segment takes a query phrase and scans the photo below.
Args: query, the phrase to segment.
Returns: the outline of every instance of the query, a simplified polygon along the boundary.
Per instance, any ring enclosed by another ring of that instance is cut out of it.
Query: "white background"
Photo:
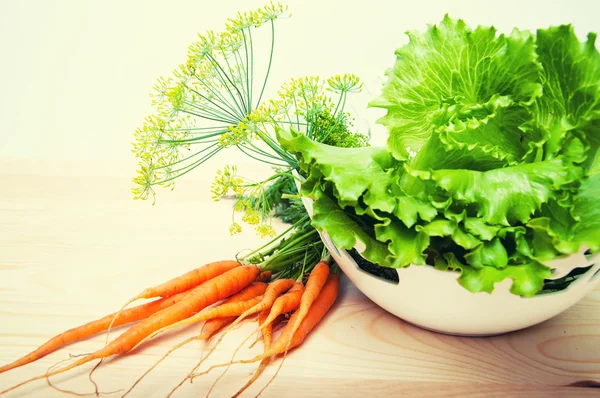
[[[133,160],[130,151],[133,131],[152,110],[148,95],[156,78],[167,75],[185,59],[188,45],[195,40],[197,33],[210,29],[221,30],[226,19],[237,12],[261,6],[265,2],[253,0],[205,1],[80,1],[19,1],[1,0],[0,5],[0,157],[23,157],[39,159]],[[304,75],[328,76],[347,72],[357,73],[365,82],[365,92],[352,102],[362,129],[371,128],[375,142],[383,142],[385,133],[375,122],[380,110],[366,109],[366,103],[377,95],[384,79],[384,71],[394,63],[394,49],[407,42],[405,30],[424,30],[427,24],[439,22],[447,12],[453,18],[462,18],[472,27],[478,24],[496,26],[500,32],[508,32],[514,27],[533,29],[554,24],[573,23],[581,40],[590,31],[600,31],[600,1],[528,1],[524,0],[466,1],[374,1],[291,0],[286,2],[293,17],[277,21],[276,56],[269,86],[271,93],[287,79]]]

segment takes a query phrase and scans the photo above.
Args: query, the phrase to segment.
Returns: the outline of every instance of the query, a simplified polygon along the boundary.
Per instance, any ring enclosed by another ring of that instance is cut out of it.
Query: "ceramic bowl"
[[[530,298],[524,298],[510,293],[511,279],[496,284],[492,293],[472,293],[463,288],[457,281],[459,273],[450,271],[439,271],[430,266],[411,266],[394,270],[398,273],[398,283],[392,282],[374,275],[361,269],[347,251],[338,249],[325,231],[319,231],[321,238],[338,265],[359,290],[379,306],[403,320],[423,328],[447,334],[476,336],[501,334],[529,327],[549,319],[568,309],[580,300],[600,283],[600,258],[596,255],[586,255],[584,251],[553,262],[549,264],[553,270],[553,279],[566,275],[574,268],[591,267],[563,290],[551,293],[540,294]],[[312,201],[307,198],[302,198],[308,212],[312,217]],[[356,247],[358,253],[362,251],[363,247]]]

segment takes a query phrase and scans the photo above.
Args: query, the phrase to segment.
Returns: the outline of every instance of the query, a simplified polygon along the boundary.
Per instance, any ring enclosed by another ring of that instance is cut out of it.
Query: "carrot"
[[[318,296],[311,306],[298,327],[294,328],[296,321],[300,315],[299,311],[295,312],[290,319],[280,335],[266,352],[251,359],[215,365],[205,371],[191,375],[192,378],[208,373],[213,369],[226,366],[230,364],[244,364],[253,363],[277,355],[282,354],[296,347],[302,343],[306,337],[320,321],[336,300],[339,289],[340,276],[336,272],[329,275],[325,284]]]
[[[205,329],[210,329],[216,326],[212,325],[219,322],[217,329],[219,329],[234,321],[237,317],[233,316],[232,317],[220,318],[213,319],[205,323],[201,333],[201,335],[206,335]],[[172,395],[186,380],[191,379],[191,375],[199,368],[205,359],[213,352],[216,347],[216,343],[211,349],[206,356],[202,356],[202,358],[199,362],[186,377],[182,379],[180,383],[167,395],[167,398],[170,398]],[[188,342],[198,338],[191,338],[178,345],[178,347]],[[213,335],[211,334],[204,339],[207,340]],[[278,322],[275,320],[274,324]],[[242,344],[245,343],[246,339]]]
[[[240,291],[254,281],[260,272],[258,266],[240,266],[232,269],[195,288],[181,300],[169,307],[152,315],[148,318],[133,326],[112,342],[98,351],[92,353],[61,369],[32,378],[1,392],[5,393],[30,382],[62,373],[93,360],[120,354],[127,352],[137,345],[139,341],[156,330],[190,316],[210,305]]]
[[[287,293],[282,296],[277,298],[273,304],[267,318],[262,322],[260,324],[260,329],[268,328],[279,315],[294,311],[299,307],[302,296],[304,292],[304,285],[298,281]]]
[[[37,360],[72,342],[86,338],[108,329],[111,322],[115,319],[113,326],[119,326],[144,319],[153,314],[170,306],[179,301],[188,293],[185,292],[160,299],[122,311],[117,318],[117,312],[74,328],[68,330],[52,338],[35,350],[23,357],[18,359],[11,363],[0,367],[0,373],[19,367]]]
[[[267,351],[270,347],[272,340],[272,323],[267,325],[263,328],[261,327],[261,330],[263,337],[264,350]],[[270,313],[269,309],[264,309],[261,313],[258,320],[259,326],[262,326],[268,318]]]
[[[313,269],[310,274],[300,301],[299,309],[294,314],[296,318],[292,323],[293,327],[290,333],[290,343],[292,336],[294,336],[297,329],[308,312],[312,304],[318,297],[323,287],[327,282],[329,273],[329,265],[325,262],[321,261]]]
[[[232,327],[240,321],[248,316],[258,313],[262,311],[271,307],[276,299],[282,294],[289,290],[295,284],[294,280],[290,279],[281,279],[273,282],[267,288],[263,298],[258,304],[242,313],[239,317],[232,325]]]
[[[315,327],[336,300],[339,287],[339,274],[334,273],[328,276],[323,287],[313,301],[311,306],[304,313],[300,309],[293,313],[282,333],[267,352],[262,355],[265,357],[280,354],[301,344],[310,331]],[[316,269],[316,266],[307,282],[306,293],[310,287],[311,278]],[[285,347],[286,340],[289,340],[289,347]]]
[[[271,271],[264,271],[260,273],[256,280],[256,281],[265,282],[267,283],[270,282],[272,275]]]
[[[237,317],[248,309],[253,307],[260,303],[263,297],[262,295],[255,298],[240,302],[227,303],[198,313],[190,317],[155,331],[146,337],[136,345],[136,347],[144,343],[144,342],[158,334],[180,326],[188,325],[212,319],[232,316]]]
[[[141,376],[137,379],[127,392],[123,396],[125,396],[149,373],[171,354],[172,352],[194,340],[208,340],[215,333],[222,328],[234,321],[239,313],[244,312],[243,311],[230,316],[214,316],[205,323],[199,335],[188,338],[170,349]],[[230,297],[222,304],[214,308],[201,312],[195,315],[210,313],[222,315],[224,311],[216,311],[220,308],[250,301],[257,302],[255,298],[264,293],[268,285],[263,282],[254,282],[238,293]]]
[[[174,278],[168,281],[153,287],[147,288],[135,297],[132,300],[145,299],[156,297],[167,297],[190,289],[202,283],[241,265],[239,262],[230,260],[222,260],[205,265],[192,270],[180,276]]]
[[[234,268],[241,266],[240,262],[229,260],[223,260],[208,264],[185,273],[159,285],[145,289],[139,294],[127,301],[116,314],[115,317],[131,303],[139,299],[148,299],[156,297],[166,297],[187,291],[199,285],[204,282],[224,273]],[[108,344],[110,330],[112,329],[113,324],[112,321],[107,330],[106,344]]]
[[[248,316],[260,312],[265,309],[270,308],[275,300],[283,293],[291,288],[294,284],[294,280],[290,279],[281,279],[273,282],[269,285],[262,300],[260,302],[248,309],[237,318],[221,335],[215,345],[215,347],[220,344],[227,333],[240,322]],[[223,372],[214,382],[206,396],[208,396],[218,382],[225,374],[228,370],[228,368],[223,371]],[[241,344],[235,351],[232,358],[233,359],[241,347]]]

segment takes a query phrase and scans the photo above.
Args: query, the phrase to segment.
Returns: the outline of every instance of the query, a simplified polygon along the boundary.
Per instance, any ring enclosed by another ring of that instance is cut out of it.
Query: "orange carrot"
[[[271,281],[272,274],[271,271],[264,271],[260,273],[256,280],[256,281],[265,282],[267,283]]]
[[[334,303],[339,289],[339,274],[334,273],[327,278],[324,286],[312,304],[306,312],[297,311],[293,313],[287,325],[268,351],[261,356],[254,358],[257,360],[282,353],[301,344],[310,331],[314,328]],[[296,327],[297,321],[302,316],[302,320]],[[289,340],[291,342],[289,347],[285,348]],[[307,291],[309,287],[310,277],[307,283]]]
[[[273,304],[267,318],[260,324],[260,328],[263,329],[269,327],[272,323],[279,315],[294,311],[299,307],[302,296],[304,292],[304,285],[298,281],[287,293],[282,296],[277,298]]]
[[[156,286],[144,289],[141,293],[127,301],[116,313],[115,317],[131,303],[139,299],[147,299],[157,297],[166,297],[187,291],[199,285],[204,282],[224,273],[234,268],[241,266],[240,262],[229,260],[223,260],[208,264],[190,271],[184,274]],[[106,343],[108,344],[110,330],[113,328],[112,321],[107,330]]]
[[[294,280],[290,279],[282,279],[272,282],[267,288],[263,298],[257,305],[249,309],[239,316],[238,320],[231,325],[233,326],[242,319],[246,318],[246,317],[260,312],[271,307],[276,299],[295,285]]]
[[[116,318],[117,312],[74,328],[68,330],[52,338],[35,350],[23,357],[9,364],[0,367],[0,373],[19,367],[37,360],[72,342],[86,338],[105,330],[107,330],[114,317],[115,319],[113,326],[119,326],[144,319],[153,314],[168,307],[181,300],[188,293],[185,292],[160,299],[122,311]]]
[[[261,326],[261,331],[263,338],[264,350],[267,351],[270,347],[272,340],[272,330],[273,332],[272,324],[266,325],[263,329],[262,326],[268,318],[270,311],[269,309],[264,309],[261,313],[258,318],[259,326]]]
[[[307,281],[304,292],[302,295],[298,310],[294,313],[295,317],[293,323],[290,319],[290,323],[293,325],[290,334],[290,344],[293,336],[308,312],[312,304],[318,297],[323,287],[327,283],[329,272],[329,266],[326,262],[321,261],[312,270]],[[286,351],[291,347],[287,347],[285,351]]]
[[[286,328],[275,342],[273,347],[265,351],[264,355],[266,355],[273,349],[280,352],[283,349],[284,358],[273,376],[258,394],[259,395],[269,386],[276,376],[281,368],[287,352],[292,348],[293,340],[299,339],[295,346],[299,345],[303,340],[306,335],[301,333],[297,335],[296,332],[308,314],[312,306],[320,296],[322,291],[329,280],[329,265],[325,262],[321,260],[310,273],[304,292],[301,297],[298,309],[292,316]],[[335,293],[333,300],[337,297],[337,285],[335,285]],[[268,360],[270,356],[260,362],[264,369],[263,363]],[[287,338],[287,343],[284,348],[283,346]],[[320,317],[313,326],[320,321]],[[286,337],[286,330],[288,334]]]
[[[199,340],[207,340],[219,330],[234,321],[240,312],[238,309],[238,313],[230,316],[214,316],[205,323],[199,335],[188,338],[170,349],[141,376],[137,379],[129,389],[122,397],[126,396],[141,380],[155,368],[174,351],[192,341]],[[263,282],[254,282],[238,293],[228,298],[223,304],[205,311],[201,312],[195,315],[204,314],[210,312],[222,315],[224,311],[215,311],[220,308],[246,302],[259,302],[255,299],[263,294],[267,288],[267,284]]]
[[[229,317],[232,316],[237,317],[245,311],[255,306],[261,302],[263,296],[258,296],[258,297],[245,301],[229,303],[225,303],[198,313],[190,317],[162,328],[153,332],[137,344],[136,347],[160,333],[182,326],[209,320],[215,318]]]
[[[61,369],[32,378],[1,392],[5,393],[30,382],[62,373],[93,360],[120,354],[127,352],[136,346],[138,342],[154,331],[188,317],[208,306],[238,292],[254,281],[260,272],[258,266],[241,266],[232,269],[195,288],[181,300],[170,307],[156,313],[132,327],[108,345],[97,351],[88,355]]]
[[[156,297],[165,297],[185,291],[199,285],[204,282],[224,273],[234,268],[241,266],[240,262],[229,260],[222,260],[204,265],[156,286],[145,289],[132,300],[145,299]]]

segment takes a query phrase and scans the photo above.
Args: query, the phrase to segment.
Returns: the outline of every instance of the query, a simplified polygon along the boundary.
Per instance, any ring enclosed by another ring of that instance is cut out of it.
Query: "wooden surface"
[[[212,178],[211,166],[181,184],[172,192],[160,191],[157,204],[133,201],[129,192],[134,165],[93,162],[53,162],[0,159],[0,364],[17,359],[57,333],[117,309],[126,299],[144,288],[212,260],[232,257],[237,251],[258,246],[261,241],[250,232],[232,238],[228,234],[231,202],[211,202],[207,181]],[[424,396],[433,397],[600,396],[600,289],[593,292],[570,310],[551,320],[530,329],[494,337],[468,338],[435,334],[407,324],[375,306],[344,278],[341,293],[335,306],[301,348],[288,355],[279,375],[263,396],[269,397],[356,396]],[[108,361],[94,374],[102,392],[125,389],[172,345],[197,331],[197,326],[163,336],[124,357]],[[192,368],[200,354],[203,345],[198,342],[176,351],[134,390],[131,397],[163,397]],[[104,344],[104,334],[66,347],[37,362],[0,375],[0,390],[43,372],[57,361],[93,350]],[[214,397],[230,396],[246,381],[254,367],[234,365],[213,392]],[[92,364],[52,379],[59,387],[85,393],[94,391],[86,375]],[[227,336],[210,361],[211,365],[228,360],[240,340],[254,331],[249,323]],[[181,388],[174,397],[202,396],[220,372],[216,371]],[[5,395],[48,397],[65,395],[49,388],[45,381],[38,381]],[[276,370],[276,361],[245,396],[254,396]],[[261,350],[257,344],[253,349],[242,348],[236,357],[247,358]]]

